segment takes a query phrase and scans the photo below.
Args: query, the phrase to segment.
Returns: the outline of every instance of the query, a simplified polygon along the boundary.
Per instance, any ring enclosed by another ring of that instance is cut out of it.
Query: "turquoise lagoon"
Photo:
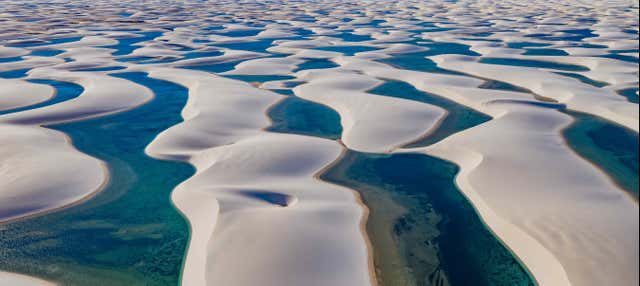
[[[0,225],[0,269],[42,277],[67,285],[178,285],[189,232],[188,224],[170,202],[170,194],[174,187],[194,173],[193,167],[185,163],[157,160],[144,155],[144,148],[162,131],[182,121],[180,112],[186,101],[187,91],[181,86],[150,78],[142,73],[112,74],[145,85],[154,91],[156,98],[143,106],[111,116],[47,127],[68,133],[77,149],[107,162],[110,174],[110,183],[87,202],[55,212]],[[366,229],[372,243],[377,278],[382,286],[429,285],[535,285],[534,281],[512,253],[490,231],[454,183],[459,168],[450,162],[422,154],[377,154],[349,151],[321,175],[321,179],[357,190],[370,211]],[[638,189],[638,134],[592,116],[568,112],[577,121],[563,133],[569,144],[576,152],[604,170],[624,189]],[[342,132],[339,115],[329,107],[297,97],[288,89],[273,90],[287,96],[267,110],[273,124],[266,131],[299,134],[337,140]],[[433,144],[452,134],[486,122],[490,117],[443,98],[422,92],[403,82],[387,81],[368,92],[434,104],[446,109],[448,114],[435,131],[408,145],[413,147]],[[439,68],[424,56],[447,53],[478,55],[462,44],[425,42],[420,45],[432,48],[426,52],[398,55],[380,61],[402,68],[438,73],[461,74]],[[585,70],[579,66],[553,64],[537,61],[506,61],[502,59],[486,59],[485,63],[554,68],[565,71],[565,75],[584,80],[571,72]],[[43,80],[57,88],[59,95],[42,105],[68,100],[82,92],[74,84]],[[263,52],[273,43],[270,39],[256,42],[231,44],[225,47]],[[142,34],[142,38],[124,40],[116,49],[115,55],[127,55],[135,43],[154,38],[157,34]],[[231,70],[238,62],[189,67],[215,73]],[[266,75],[228,77],[249,82],[264,82],[291,78]],[[325,60],[310,60],[299,66],[298,70],[335,67],[335,63]],[[510,43],[514,47],[531,47],[530,53],[558,53],[534,43]],[[527,91],[498,81],[489,81],[483,88]],[[372,48],[354,45],[350,47],[331,47],[326,49],[352,54]],[[4,77],[23,77],[24,69],[0,73]],[[340,36],[355,43],[361,39],[349,32]],[[194,52],[190,57],[217,55],[216,51],[204,54]],[[586,31],[570,31],[577,37],[585,37]],[[614,136],[613,142],[601,139]]]
[[[151,79],[142,73],[126,73],[115,75],[150,87],[157,95],[151,102],[129,111],[111,116],[47,127],[65,132],[70,136],[76,148],[108,163],[110,180],[107,186],[93,198],[81,204],[56,212],[22,220],[0,226],[0,269],[42,277],[66,285],[178,285],[184,253],[189,233],[188,225],[171,203],[170,194],[175,186],[193,174],[194,170],[189,164],[156,160],[144,154],[144,149],[158,133],[181,121],[180,112],[186,101],[187,93],[185,88],[167,82]],[[71,93],[72,89],[58,89],[59,94]]]

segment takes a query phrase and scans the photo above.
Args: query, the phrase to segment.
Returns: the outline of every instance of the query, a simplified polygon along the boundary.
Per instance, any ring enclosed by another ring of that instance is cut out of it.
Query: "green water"
[[[175,186],[189,177],[195,171],[189,164],[156,160],[144,154],[143,150],[157,134],[182,120],[179,114],[187,99],[187,90],[172,83],[151,79],[140,73],[126,73],[118,76],[149,86],[157,95],[153,101],[132,110],[107,117],[59,125],[49,127],[64,132],[70,136],[76,149],[107,162],[111,180],[104,190],[85,203],[53,213],[18,221],[0,226],[0,269],[9,271],[28,274],[67,285],[177,285],[189,232],[187,224],[171,204],[170,194]]]
[[[618,91],[618,95],[619,94],[627,98],[628,101],[634,103],[638,104],[639,102],[639,97],[637,93],[638,89],[637,87],[635,88],[631,88]]]
[[[423,138],[410,143],[404,147],[421,147],[430,145],[439,141],[453,134],[480,124],[490,120],[490,117],[465,106],[454,102],[445,98],[423,92],[416,89],[411,85],[405,82],[388,80],[384,83],[366,92],[369,93],[413,100],[441,107],[448,112],[446,116],[440,123],[436,130],[432,132]]]
[[[398,154],[394,155],[372,154],[349,151],[342,160],[321,176],[323,180],[353,188],[359,191],[365,204],[371,209],[366,228],[374,248],[374,262],[378,279],[383,286],[430,285],[534,285],[527,273],[509,251],[488,231],[466,199],[455,186],[454,179],[459,169],[454,164],[432,157],[420,154]]]
[[[321,137],[329,139],[339,139],[342,132],[339,114],[332,109],[324,105],[305,100],[295,96],[289,96],[275,105],[269,110],[268,115],[272,119],[272,124],[267,130],[272,132],[291,133]]]
[[[612,178],[615,183],[638,200],[639,176],[638,177],[639,166],[639,138],[638,133],[626,128],[597,117],[582,113],[570,111],[564,112],[572,116],[576,121],[562,132],[568,144],[576,153],[598,166]]]
[[[347,150],[346,155],[322,175],[321,179],[351,188],[359,192],[370,211],[366,228],[373,245],[374,261],[378,282],[382,286],[433,285],[533,285],[531,278],[509,251],[488,231],[471,206],[455,186],[454,179],[459,169],[454,165],[440,159],[418,154],[392,155],[361,153]],[[270,131],[303,134],[328,138],[337,138],[339,134],[339,116],[325,106],[290,97],[273,107],[269,114],[273,122]],[[390,81],[368,92],[405,98],[445,106],[451,111],[451,123],[441,125],[436,134],[451,134],[470,127],[473,120],[478,124],[488,119],[448,100],[423,93],[402,82]],[[309,109],[316,109],[324,115],[309,116]]]
[[[582,82],[583,83],[591,85],[597,87],[603,87],[609,85],[608,83],[594,80],[585,76],[578,74],[574,73],[560,72],[554,72],[557,74],[573,78],[578,80]]]
[[[541,68],[554,69],[566,71],[589,71],[589,69],[585,67],[577,65],[558,63],[550,61],[546,61],[529,59],[522,59],[500,58],[491,58],[487,57],[485,58],[481,58],[479,62],[487,64],[503,65],[528,67]]]

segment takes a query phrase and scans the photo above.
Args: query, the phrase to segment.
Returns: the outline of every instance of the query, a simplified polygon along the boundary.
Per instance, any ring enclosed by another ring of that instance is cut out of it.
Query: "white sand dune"
[[[0,145],[4,146],[0,150],[0,191],[0,222],[48,211],[78,202],[87,197],[100,188],[106,179],[105,167],[101,161],[79,152],[69,144],[68,139],[63,133],[35,126],[14,125],[0,124]]]
[[[56,284],[50,282],[24,275],[6,272],[0,272],[0,285],[23,286],[52,286]]]
[[[198,285],[370,285],[366,244],[360,231],[360,223],[363,213],[352,193],[345,189],[321,182],[313,178],[314,174],[339,156],[342,147],[335,142],[311,137],[270,133],[264,133],[232,144],[208,150],[191,159],[198,169],[196,175],[181,185],[174,191],[173,200],[189,219],[192,227],[192,236],[182,284]]]
[[[350,149],[367,152],[386,152],[417,139],[434,128],[444,116],[447,111],[435,106],[398,98],[368,94],[364,91],[374,88],[383,82],[374,78],[350,72],[346,70],[332,69],[330,70],[318,70],[302,71],[297,73],[297,77],[308,82],[292,89],[296,95],[306,99],[324,104],[336,110],[341,116],[341,123],[343,127],[342,142]]]
[[[8,71],[24,69],[30,69],[38,67],[43,67],[50,66],[64,62],[64,60],[56,58],[48,57],[26,56],[25,55],[24,60],[17,62],[12,62],[0,63],[0,71]]]
[[[20,80],[0,79],[0,111],[31,105],[45,101],[53,97],[56,91],[51,87],[47,85],[32,83]]]
[[[206,149],[232,143],[240,139],[258,134],[261,128],[269,125],[269,119],[263,112],[271,105],[280,100],[282,96],[274,93],[254,88],[243,82],[216,76],[206,72],[165,68],[149,68],[150,77],[173,82],[189,88],[189,98],[182,112],[183,122],[161,133],[146,149],[147,153],[169,159],[182,159]]]
[[[0,45],[0,59],[3,58],[8,58],[21,56],[28,55],[29,51],[21,48],[7,47]]]
[[[34,109],[30,109],[0,116],[0,132],[3,149],[0,164],[0,182],[2,191],[0,195],[0,222],[49,211],[76,203],[90,196],[102,187],[108,178],[105,165],[99,160],[84,154],[72,147],[67,137],[63,133],[43,128],[38,126],[102,116],[130,109],[146,102],[153,97],[153,93],[147,88],[126,80],[94,73],[82,72],[71,72],[57,69],[42,68],[29,71],[30,78],[49,79],[74,82],[82,86],[84,90],[80,96],[63,102]],[[46,92],[48,97],[54,91],[51,87],[13,80],[12,91],[19,93],[29,93],[34,94]]]
[[[638,132],[639,128],[639,116],[637,105],[628,102],[624,98],[612,91],[598,88],[582,83],[577,80],[569,78],[536,68],[519,67],[478,63],[474,58],[454,55],[440,55],[431,57],[441,67],[466,73],[481,77],[500,80],[518,86],[526,88],[539,95],[554,99],[566,104],[567,108],[599,116],[620,124]]]
[[[263,58],[244,61],[235,66],[233,70],[223,73],[226,74],[233,74],[256,75],[288,75],[300,64],[304,62],[303,60],[290,57],[283,58]]]
[[[265,115],[267,108],[283,96],[257,89],[245,83],[217,77],[204,72],[192,71],[176,73],[174,69],[152,69],[149,76],[178,83],[189,88],[189,100],[183,111],[185,121],[161,133],[145,150],[154,157],[187,160],[197,168],[197,173],[176,188],[172,195],[173,201],[189,220],[192,232],[184,268],[182,284],[188,285],[369,285],[370,279],[367,249],[360,227],[363,212],[353,194],[348,190],[315,180],[314,175],[340,155],[342,148],[338,143],[323,139],[294,135],[261,132],[269,123]]]
[[[33,125],[41,125],[58,123],[106,115],[127,110],[147,102],[153,98],[153,93],[147,88],[127,80],[90,72],[71,72],[63,70],[43,68],[33,70],[28,73],[31,78],[38,78],[72,82],[81,85],[84,89],[83,93],[74,99],[36,109],[0,116],[0,123],[26,124]]]

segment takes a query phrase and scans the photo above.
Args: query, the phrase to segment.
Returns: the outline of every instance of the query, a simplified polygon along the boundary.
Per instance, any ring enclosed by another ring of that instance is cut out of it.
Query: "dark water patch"
[[[570,39],[570,41],[581,41],[587,38],[597,37],[597,35],[593,33],[593,30],[586,28],[584,29],[574,29],[560,30],[560,32],[563,32],[574,36],[572,36],[558,37],[562,40]]]
[[[273,75],[221,75],[227,78],[244,81],[250,83],[263,83],[268,81],[272,81],[287,80],[294,79],[296,78],[291,76]]]
[[[310,30],[303,28],[294,28],[290,30],[292,31],[291,32],[299,36],[307,36],[315,34]]]
[[[343,33],[336,35],[332,36],[343,40],[344,41],[350,42],[354,42],[369,41],[374,39],[371,36],[367,35],[360,35],[348,32],[343,32]]]
[[[427,56],[446,54],[455,54],[473,56],[479,56],[481,55],[470,50],[470,46],[462,44],[457,43],[437,42],[431,42],[433,43],[421,44],[420,45],[429,48],[429,50],[423,53]]]
[[[456,187],[454,181],[459,168],[452,163],[421,154],[397,154],[391,155],[363,153],[348,151],[338,163],[321,175],[321,179],[357,190],[370,211],[366,228],[373,245],[374,261],[379,284],[383,286],[394,285],[534,285],[533,281],[512,254],[487,229],[472,207]]]
[[[211,57],[223,55],[223,52],[217,50],[215,51],[209,51],[195,52],[191,52],[183,54],[183,59],[190,59],[204,57]]]
[[[142,46],[136,45],[139,43],[151,40],[163,35],[163,33],[158,31],[152,31],[148,32],[139,32],[140,37],[121,38],[117,39],[119,44],[108,46],[102,46],[105,48],[115,49],[116,51],[111,54],[117,56],[128,55],[134,50]]]
[[[614,59],[622,61],[627,62],[638,64],[639,62],[639,58],[634,56],[626,55],[615,53],[611,54],[603,55],[599,56],[600,57]]]
[[[16,57],[10,57],[0,58],[0,63],[4,63],[13,62],[21,61],[23,58],[20,56]]]
[[[252,29],[250,30],[240,30],[224,32],[215,32],[216,34],[229,37],[249,37],[254,36],[261,32],[263,30]]]
[[[471,37],[466,37],[464,38],[460,38],[461,40],[472,41],[476,41],[491,42],[498,43],[503,41],[499,39],[481,38]]]
[[[442,97],[417,90],[411,85],[407,83],[398,81],[389,80],[384,83],[368,91],[369,93],[412,100],[437,106],[442,108],[447,111],[446,117],[441,121],[435,130],[426,136],[407,145],[404,147],[421,147],[433,144],[453,134],[480,124],[490,120],[491,117]]]
[[[56,89],[56,94],[52,99],[39,103],[31,105],[13,109],[8,110],[0,111],[0,115],[18,112],[42,107],[55,104],[61,102],[75,98],[81,94],[84,89],[79,85],[73,83],[67,82],[58,81],[50,80],[43,80],[31,79],[27,81],[34,83],[50,85]]]
[[[3,225],[0,231],[0,269],[41,277],[65,285],[177,285],[189,231],[184,220],[173,207],[170,200],[170,193],[175,186],[193,174],[193,169],[189,164],[156,160],[149,157],[144,153],[144,148],[162,131],[182,121],[180,112],[187,99],[187,89],[168,82],[151,79],[140,73],[125,73],[116,75],[146,86],[152,89],[157,96],[151,102],[126,112],[105,117],[58,125],[50,127],[64,132],[70,136],[76,149],[107,162],[111,182],[103,190],[84,203],[46,215],[26,219]]]
[[[228,62],[211,64],[207,64],[197,65],[195,64],[187,66],[182,66],[179,68],[204,71],[214,73],[220,73],[232,70],[234,69],[236,65],[240,63],[241,62],[235,61],[231,62]]]
[[[569,55],[568,53],[562,50],[558,49],[550,49],[538,48],[535,48],[531,49],[526,49],[526,52],[521,55],[531,55],[550,56],[565,56]]]
[[[138,63],[139,62],[146,61],[154,59],[153,57],[143,56],[138,56],[136,57],[126,57],[118,58],[114,59],[117,61],[124,62],[134,62]]]
[[[330,59],[307,59],[306,61],[298,65],[294,72],[303,70],[316,69],[325,69],[338,67],[339,65],[334,62],[329,60]]]
[[[266,49],[272,46],[273,39],[262,39],[262,40],[246,42],[232,43],[224,43],[220,44],[216,43],[211,44],[212,46],[217,47],[225,48],[235,50],[241,50],[259,52],[267,53]]]
[[[49,49],[45,49],[47,50],[36,50],[31,52],[30,55],[33,56],[37,56],[50,57],[55,56],[64,52],[63,50]]]
[[[26,68],[28,69],[19,69],[0,72],[0,78],[5,78],[9,79],[16,78],[22,78],[27,76],[27,72],[30,71],[30,68]]]
[[[510,91],[519,92],[530,93],[530,91],[526,89],[501,81],[497,80],[488,79],[481,85],[477,88],[486,89],[499,90]]]
[[[78,41],[83,38],[81,37],[83,36],[76,36],[72,37],[67,37],[52,39],[47,39],[43,41],[41,40],[37,40],[29,41],[29,40],[17,43],[8,44],[5,46],[12,47],[22,47],[22,48],[42,46],[47,45],[51,45],[65,43]]]
[[[479,62],[481,63],[490,64],[500,65],[517,66],[526,67],[541,68],[562,70],[569,71],[589,71],[589,69],[585,67],[576,65],[557,63],[549,61],[526,59],[495,58],[487,57],[485,58],[481,58]]]
[[[396,68],[401,69],[425,72],[438,73],[456,75],[465,75],[459,72],[443,69],[437,66],[437,64],[431,60],[426,58],[432,54],[429,52],[417,52],[419,53],[397,54],[392,57],[378,60],[376,61],[383,63],[388,64]]]
[[[597,87],[603,87],[609,85],[608,83],[594,80],[588,77],[578,74],[574,73],[558,72],[553,72],[555,73],[564,76],[570,77],[578,80],[586,84],[588,84]]]
[[[511,43],[507,43],[507,47],[517,49],[525,48],[530,47],[542,47],[551,45],[547,43],[527,42],[509,42]]]
[[[337,52],[341,53],[346,56],[352,56],[357,53],[362,52],[372,51],[381,49],[381,48],[366,46],[359,46],[356,45],[352,46],[335,46],[317,47],[313,49],[319,50]]]
[[[590,43],[584,43],[578,42],[580,43],[574,43],[574,46],[584,48],[604,49],[606,49],[609,47],[605,45],[592,44]]]
[[[622,53],[638,53],[640,50],[638,49],[626,49],[624,50],[608,50],[609,53],[615,53],[613,54]]]
[[[327,106],[300,98],[295,96],[288,96],[269,109],[268,114],[272,121],[272,125],[267,130],[272,132],[289,133],[314,136],[330,139],[338,139],[341,137],[342,129],[340,122],[340,117],[338,113]]]
[[[100,67],[83,69],[75,70],[76,71],[112,71],[125,69],[127,67],[119,66],[108,66],[106,67]]]
[[[616,184],[636,198],[638,200],[638,193],[639,181],[638,177],[639,151],[639,140],[638,133],[609,121],[590,115],[573,111],[564,111],[576,120],[562,132],[569,146],[577,153],[600,168],[611,177]]]
[[[294,94],[294,92],[290,89],[268,89],[271,91],[282,95],[289,96],[293,96]]]
[[[626,89],[618,91],[618,95],[619,94],[627,98],[628,101],[634,103],[638,104],[639,103],[638,88],[628,88],[630,89]]]
[[[417,32],[422,32],[427,33],[432,32],[436,32],[451,31],[459,29],[460,28],[454,28],[450,27],[444,28],[446,27],[436,27],[434,28],[428,28],[417,30]]]

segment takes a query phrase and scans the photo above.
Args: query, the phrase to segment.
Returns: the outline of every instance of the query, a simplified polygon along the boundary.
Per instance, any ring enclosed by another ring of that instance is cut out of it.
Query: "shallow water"
[[[579,112],[565,111],[572,116],[576,121],[562,132],[569,145],[574,151],[600,168],[612,178],[615,183],[638,200],[639,177],[638,175],[639,169],[638,165],[639,159],[639,138],[638,133],[621,126],[600,118]]]
[[[31,80],[28,80],[29,82],[50,85],[56,89],[56,93],[54,97],[46,101],[39,103],[18,108],[0,111],[0,115],[8,114],[26,110],[33,109],[53,104],[72,99],[78,96],[82,93],[84,89],[79,85],[73,83],[51,80],[40,80],[35,79]]]
[[[409,84],[401,81],[386,81],[385,83],[367,91],[369,93],[406,99],[422,102],[440,107],[447,111],[446,117],[439,123],[436,130],[424,137],[408,144],[404,147],[422,147],[430,145],[439,141],[455,133],[475,126],[490,120],[491,117],[459,104],[445,98],[419,91]]]
[[[521,59],[499,58],[492,58],[486,57],[480,59],[480,63],[501,65],[518,66],[554,69],[568,71],[589,71],[589,69],[585,67],[576,65],[557,63],[549,61],[545,61],[528,59]]]
[[[397,68],[416,71],[437,73],[452,74],[462,75],[462,73],[457,72],[440,68],[436,63],[431,60],[426,58],[428,56],[433,55],[433,52],[419,52],[417,53],[412,53],[395,55],[389,58],[378,60],[379,62],[387,64]]]
[[[634,103],[638,104],[639,103],[638,88],[628,88],[630,89],[625,89],[618,92],[618,94],[619,94],[627,98],[628,101]]]
[[[107,162],[111,180],[104,190],[88,201],[64,210],[0,226],[0,269],[29,274],[58,282],[64,285],[177,285],[189,232],[187,224],[171,203],[169,195],[175,186],[190,176],[194,170],[189,164],[156,160],[145,155],[143,149],[160,132],[181,121],[180,112],[186,100],[187,92],[185,88],[167,82],[151,79],[140,73],[125,73],[118,76],[146,85],[156,93],[156,98],[147,104],[126,112],[106,117],[48,127],[62,131],[70,136],[76,149]]]
[[[455,186],[454,179],[458,169],[454,164],[422,154],[402,154],[390,155],[361,153],[349,151],[342,160],[320,177],[324,180],[357,189],[370,210],[367,227],[374,249],[374,260],[377,275],[381,285],[389,286],[412,285],[534,285],[529,276],[509,251],[489,232],[466,199]]]
[[[454,182],[458,169],[455,165],[426,155],[416,154],[395,155],[373,154],[348,151],[344,157],[322,175],[321,179],[357,190],[370,211],[366,230],[373,245],[377,278],[382,286],[430,285],[534,285],[527,273],[512,255],[485,227],[471,206],[456,188]],[[339,138],[339,115],[327,107],[293,97],[289,97],[272,108],[269,114],[273,121],[270,131],[302,134],[330,138]],[[390,81],[368,92],[393,96],[440,105],[449,109],[452,115],[449,123],[442,125],[434,137],[442,138],[447,135],[486,121],[486,117],[447,100],[423,93],[402,82]]]

